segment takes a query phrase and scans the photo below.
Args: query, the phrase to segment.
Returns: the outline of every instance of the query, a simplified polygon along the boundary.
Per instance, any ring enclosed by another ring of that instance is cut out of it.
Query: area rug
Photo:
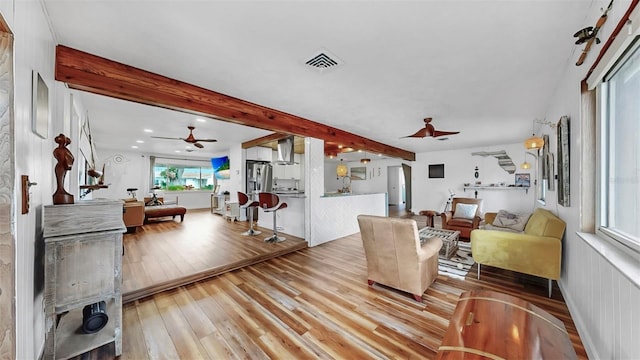
[[[457,252],[449,259],[439,258],[439,274],[445,275],[453,278],[464,279],[467,274],[474,263],[474,261],[471,255],[471,250],[470,243],[466,242],[459,242]]]

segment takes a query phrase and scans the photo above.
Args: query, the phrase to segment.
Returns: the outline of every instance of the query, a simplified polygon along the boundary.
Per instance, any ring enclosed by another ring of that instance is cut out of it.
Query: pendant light
[[[532,137],[528,138],[524,143],[526,149],[533,150],[537,150],[543,147],[544,145],[544,139],[540,137],[535,136],[533,133]]]
[[[371,162],[371,159],[366,157],[366,151],[365,153],[365,157],[364,157],[359,161],[363,164],[367,164]]]
[[[336,168],[336,173],[338,177],[345,177],[347,174],[348,170],[347,166],[343,163],[343,158],[342,160],[341,158],[340,163]]]
[[[532,123],[532,136],[529,138],[525,140],[524,145],[526,149],[531,150],[536,150],[542,148],[544,145],[544,139],[535,135],[534,128],[536,121],[537,120],[533,120]]]

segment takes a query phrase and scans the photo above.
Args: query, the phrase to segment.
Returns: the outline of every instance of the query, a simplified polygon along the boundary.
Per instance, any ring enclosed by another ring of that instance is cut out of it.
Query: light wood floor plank
[[[155,299],[151,299],[139,302],[135,308],[138,314],[143,332],[145,341],[150,359],[178,359],[179,355],[173,342],[166,328],[161,315],[156,305]],[[123,339],[126,335],[128,330],[124,329],[123,334]],[[162,294],[158,297],[166,296]]]
[[[124,307],[123,358],[170,358],[190,356],[214,359],[337,359],[374,358],[430,359],[435,357],[459,297],[463,292],[476,289],[494,290],[522,298],[554,315],[565,324],[579,359],[588,359],[558,286],[554,285],[552,298],[547,298],[546,280],[483,265],[481,280],[476,279],[475,266],[464,281],[440,275],[424,294],[422,303],[416,302],[411,295],[379,285],[368,286],[366,263],[359,233],[312,248],[307,248],[251,265],[144,299],[133,302]],[[91,359],[113,359],[113,350],[108,346],[92,352]],[[236,225],[228,224],[226,230],[236,234]],[[241,239],[251,245],[250,239]],[[178,323],[173,330],[172,323]]]

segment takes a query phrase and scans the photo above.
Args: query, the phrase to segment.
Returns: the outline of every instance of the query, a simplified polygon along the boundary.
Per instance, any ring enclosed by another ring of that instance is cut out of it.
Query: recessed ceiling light
[[[196,121],[199,122],[206,122],[206,120],[201,118],[197,118]]]
[[[143,131],[147,133],[151,133],[154,131],[150,129],[144,129]]]
[[[182,151],[178,150],[175,150],[176,153],[180,153]]]
[[[381,154],[377,154],[379,157],[383,155]]]
[[[132,146],[131,147],[131,148],[136,149],[140,148],[139,147],[135,145],[134,145]]]
[[[362,153],[362,150],[360,149],[356,151],[359,153]]]
[[[141,144],[145,142],[142,140],[136,140],[136,143],[140,143]]]

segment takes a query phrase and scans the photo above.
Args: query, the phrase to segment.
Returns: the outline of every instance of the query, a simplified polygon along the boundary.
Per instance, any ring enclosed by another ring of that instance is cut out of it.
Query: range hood
[[[290,165],[294,164],[294,139],[293,135],[283,139],[278,140],[277,149],[277,159],[276,164],[285,165]]]

